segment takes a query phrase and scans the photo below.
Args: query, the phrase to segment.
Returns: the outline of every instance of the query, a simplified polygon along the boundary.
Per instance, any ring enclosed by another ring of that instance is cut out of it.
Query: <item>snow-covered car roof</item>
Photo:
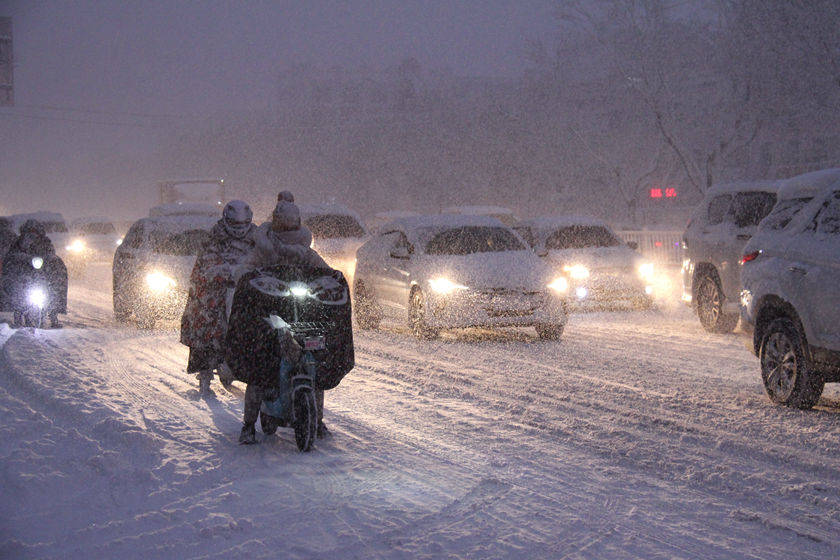
[[[733,194],[741,192],[764,192],[777,193],[784,182],[780,180],[763,180],[759,181],[750,181],[727,183],[715,185],[709,188],[706,194],[706,198],[722,194]]]
[[[71,222],[71,229],[75,229],[88,224],[109,223],[113,224],[113,220],[110,218],[102,216],[93,216],[89,217],[83,217],[75,219]]]
[[[514,227],[528,227],[539,230],[551,230],[565,227],[578,226],[600,226],[611,229],[607,223],[600,219],[584,216],[575,216],[571,215],[565,216],[547,216],[523,220],[517,222]]]
[[[210,216],[218,219],[221,214],[220,208],[204,203],[185,202],[183,203],[174,203],[161,205],[151,208],[149,212],[149,217],[176,216]]]
[[[29,219],[33,219],[43,223],[66,223],[62,215],[62,214],[56,212],[38,211],[38,212],[15,214],[8,217],[13,222],[13,227],[17,228]]]
[[[491,216],[479,215],[444,214],[435,214],[431,215],[420,215],[398,219],[382,226],[378,231],[382,232],[392,229],[403,230],[411,243],[423,245],[434,235],[444,230],[463,227],[498,227],[506,229],[511,229],[497,218]],[[511,232],[518,238],[517,233]]]
[[[788,199],[814,197],[827,189],[840,185],[840,168],[832,168],[799,175],[783,181],[778,193],[779,199]]]
[[[298,205],[302,218],[305,219],[309,217],[320,215],[346,215],[352,217],[361,224],[362,222],[361,218],[356,212],[345,206],[338,204],[302,204]]]
[[[143,222],[154,230],[177,232],[195,229],[210,230],[218,220],[219,216],[194,215],[179,215],[175,216],[171,215],[143,218],[139,221]]]
[[[481,215],[485,215],[508,214],[513,215],[514,213],[510,208],[488,205],[465,205],[461,206],[452,206],[444,209],[442,213],[445,214]]]

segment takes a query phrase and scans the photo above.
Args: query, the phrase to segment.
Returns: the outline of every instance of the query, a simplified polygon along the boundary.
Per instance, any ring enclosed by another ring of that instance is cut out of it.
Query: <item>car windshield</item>
[[[192,256],[197,255],[202,245],[210,239],[210,232],[203,230],[192,230],[178,233],[158,232],[152,233],[154,251],[162,254],[178,256]]]
[[[586,248],[609,247],[617,246],[622,244],[621,240],[616,237],[610,230],[602,226],[575,225],[558,229],[552,233],[547,237],[545,245],[547,250],[557,250]]]
[[[309,228],[312,233],[313,237],[322,239],[333,238],[359,238],[364,237],[365,231],[359,223],[353,216],[341,214],[326,214],[308,217],[304,220],[304,224]]]
[[[735,194],[731,210],[734,220],[735,225],[740,228],[759,225],[757,224],[770,213],[776,202],[776,195],[773,193],[761,192],[744,192]]]
[[[46,233],[66,233],[68,230],[66,226],[63,222],[43,222]]]
[[[80,234],[89,235],[115,235],[116,231],[114,225],[109,222],[103,222],[99,223],[89,223],[81,225],[78,229]]]
[[[432,255],[463,255],[487,252],[518,251],[526,249],[511,231],[500,227],[472,226],[467,226],[445,230],[435,234],[426,245],[426,253]]]
[[[780,230],[785,228],[796,215],[806,204],[812,200],[811,196],[802,198],[797,198],[779,201],[779,202],[772,211],[761,223],[762,229],[775,230]]]

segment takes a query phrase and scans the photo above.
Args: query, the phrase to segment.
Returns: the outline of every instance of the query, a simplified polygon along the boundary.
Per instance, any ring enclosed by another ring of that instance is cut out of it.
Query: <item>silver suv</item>
[[[741,296],[741,314],[746,328],[753,328],[752,350],[759,357],[763,382],[770,399],[774,402],[800,408],[810,408],[818,402],[826,382],[840,382],[840,168],[798,176],[785,183],[779,193],[780,200],[773,213],[764,220],[755,236],[745,247],[741,262],[743,289]]]
[[[683,284],[683,301],[695,308],[701,323],[708,332],[730,333],[738,323],[738,296],[740,292],[739,261],[744,246],[754,233],[760,221],[770,213],[776,203],[777,192],[779,185],[776,181],[719,185],[710,189],[690,220],[682,240],[683,254],[682,274]]]

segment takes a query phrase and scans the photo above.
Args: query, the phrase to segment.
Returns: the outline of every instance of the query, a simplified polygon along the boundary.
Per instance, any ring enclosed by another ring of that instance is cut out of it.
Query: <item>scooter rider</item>
[[[279,265],[290,265],[329,268],[325,261],[311,248],[311,233],[301,225],[300,212],[291,193],[283,190],[278,196],[278,202],[272,214],[271,221],[261,225],[256,231],[256,242],[253,250],[246,260],[247,264],[253,267],[267,267]],[[242,431],[239,440],[243,444],[255,444],[255,424],[259,416],[260,406],[263,399],[263,389],[252,382],[246,389]],[[315,391],[318,411],[318,436],[323,437],[328,433],[323,423],[323,391]],[[300,351],[293,339],[289,338],[287,343],[290,354]]]
[[[243,270],[242,262],[254,247],[256,228],[252,223],[253,214],[248,204],[239,200],[232,200],[225,205],[221,219],[212,227],[210,240],[202,247],[192,271],[187,304],[182,316],[180,342],[190,348],[187,373],[197,373],[200,394],[210,394],[210,384],[215,370],[224,386],[229,388],[232,378],[224,365],[222,345],[227,328],[227,292]]]
[[[63,261],[57,256],[51,240],[47,237],[44,225],[37,220],[29,219],[20,226],[20,234],[3,258],[3,268],[2,287],[4,307],[12,309],[15,313],[15,324],[22,324],[21,307],[27,296],[25,282],[33,272],[33,258],[38,257],[41,263],[39,268],[47,282],[48,294],[45,311],[53,328],[58,328],[62,326],[58,319],[58,314],[67,312],[67,272]]]

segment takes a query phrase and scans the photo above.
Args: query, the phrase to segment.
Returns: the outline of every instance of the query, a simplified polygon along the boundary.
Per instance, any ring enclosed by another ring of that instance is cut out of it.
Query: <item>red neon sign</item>
[[[661,198],[663,197],[663,193],[661,188],[651,188],[650,191],[650,198]]]
[[[665,197],[669,198],[673,198],[677,196],[677,192],[675,188],[666,188],[665,191]]]

